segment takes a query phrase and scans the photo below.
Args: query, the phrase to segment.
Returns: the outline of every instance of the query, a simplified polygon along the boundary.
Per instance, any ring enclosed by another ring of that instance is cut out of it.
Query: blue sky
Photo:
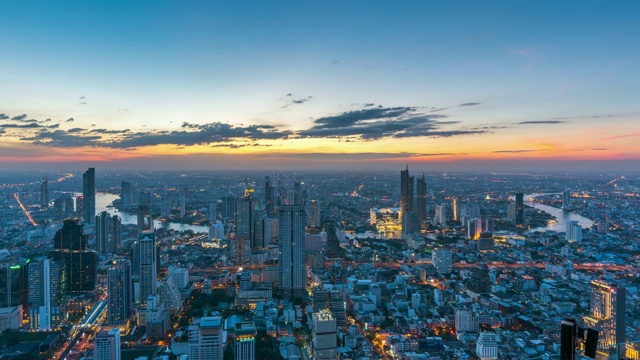
[[[3,21],[0,42],[4,56],[0,56],[0,112],[12,117],[23,113],[37,119],[51,118],[65,126],[63,119],[74,118],[74,126],[88,129],[93,125],[108,129],[174,131],[182,123],[205,124],[215,122],[248,125],[267,125],[295,131],[311,128],[315,119],[363,109],[367,103],[385,107],[408,106],[424,113],[442,113],[457,124],[449,130],[466,130],[482,126],[506,129],[492,132],[480,144],[497,142],[491,136],[511,139],[507,147],[490,151],[514,150],[522,133],[543,137],[561,127],[548,124],[524,131],[509,125],[520,122],[561,120],[564,133],[584,136],[601,131],[606,121],[609,137],[638,133],[640,86],[640,24],[637,20],[640,3],[632,1],[477,1],[227,2],[193,2],[143,1],[123,2],[0,2]],[[322,147],[292,142],[281,144],[287,152],[331,152],[332,146],[325,139]],[[30,141],[9,138],[12,148],[0,149],[0,160],[19,159],[20,148]],[[469,144],[469,137],[433,141],[433,147],[448,153],[460,143]],[[639,150],[626,145],[610,153],[616,159],[628,158]],[[361,148],[334,146],[335,151],[348,153],[371,152],[371,146],[364,144]],[[413,143],[427,139],[408,139],[406,152],[416,152]],[[482,156],[482,151],[470,149],[467,153]],[[479,103],[475,106],[457,107],[464,103]],[[530,136],[520,142],[534,144]],[[610,143],[601,143],[602,148],[612,149]]]

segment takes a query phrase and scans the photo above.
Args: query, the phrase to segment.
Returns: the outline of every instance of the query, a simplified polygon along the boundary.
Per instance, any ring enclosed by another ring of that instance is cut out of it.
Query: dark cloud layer
[[[555,120],[542,120],[538,121],[524,121],[517,124],[523,125],[530,124],[558,124],[565,123],[565,121]]]

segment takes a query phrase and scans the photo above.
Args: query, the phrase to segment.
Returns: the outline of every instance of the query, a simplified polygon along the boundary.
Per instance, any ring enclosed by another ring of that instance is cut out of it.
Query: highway
[[[104,314],[107,308],[107,299],[106,297],[96,303],[96,304],[85,317],[80,324],[74,326],[70,332],[70,336],[72,339],[69,343],[66,349],[62,352],[58,358],[58,360],[66,360],[72,350],[80,339],[84,331],[88,330],[101,323]]]

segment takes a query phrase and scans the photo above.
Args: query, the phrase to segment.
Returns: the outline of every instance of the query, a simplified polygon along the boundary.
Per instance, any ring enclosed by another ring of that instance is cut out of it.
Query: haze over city
[[[390,169],[407,163],[419,169],[452,170],[574,170],[623,170],[639,164],[639,49],[636,42],[640,32],[635,14],[640,10],[636,2],[599,3],[513,2],[320,2],[169,3],[165,2],[58,3],[36,2],[1,2],[4,28],[0,38],[3,51],[0,96],[0,163],[6,169],[82,169],[96,164],[111,170],[142,169]]]

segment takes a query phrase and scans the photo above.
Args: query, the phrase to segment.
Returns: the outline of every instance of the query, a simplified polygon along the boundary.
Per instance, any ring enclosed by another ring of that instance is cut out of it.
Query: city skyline
[[[640,163],[637,63],[640,55],[633,41],[640,33],[634,16],[640,5],[622,1],[615,7],[599,4],[535,2],[467,2],[463,4],[408,2],[401,4],[367,2],[304,4],[289,2],[234,4],[177,4],[144,2],[105,4],[0,3],[6,26],[22,30],[0,35],[0,44],[9,56],[0,60],[5,70],[0,95],[5,101],[0,110],[0,164],[9,169],[79,169],[93,166],[106,170],[278,169],[287,170],[334,169],[352,170],[397,168],[401,164],[444,171],[471,170],[625,170]]]

